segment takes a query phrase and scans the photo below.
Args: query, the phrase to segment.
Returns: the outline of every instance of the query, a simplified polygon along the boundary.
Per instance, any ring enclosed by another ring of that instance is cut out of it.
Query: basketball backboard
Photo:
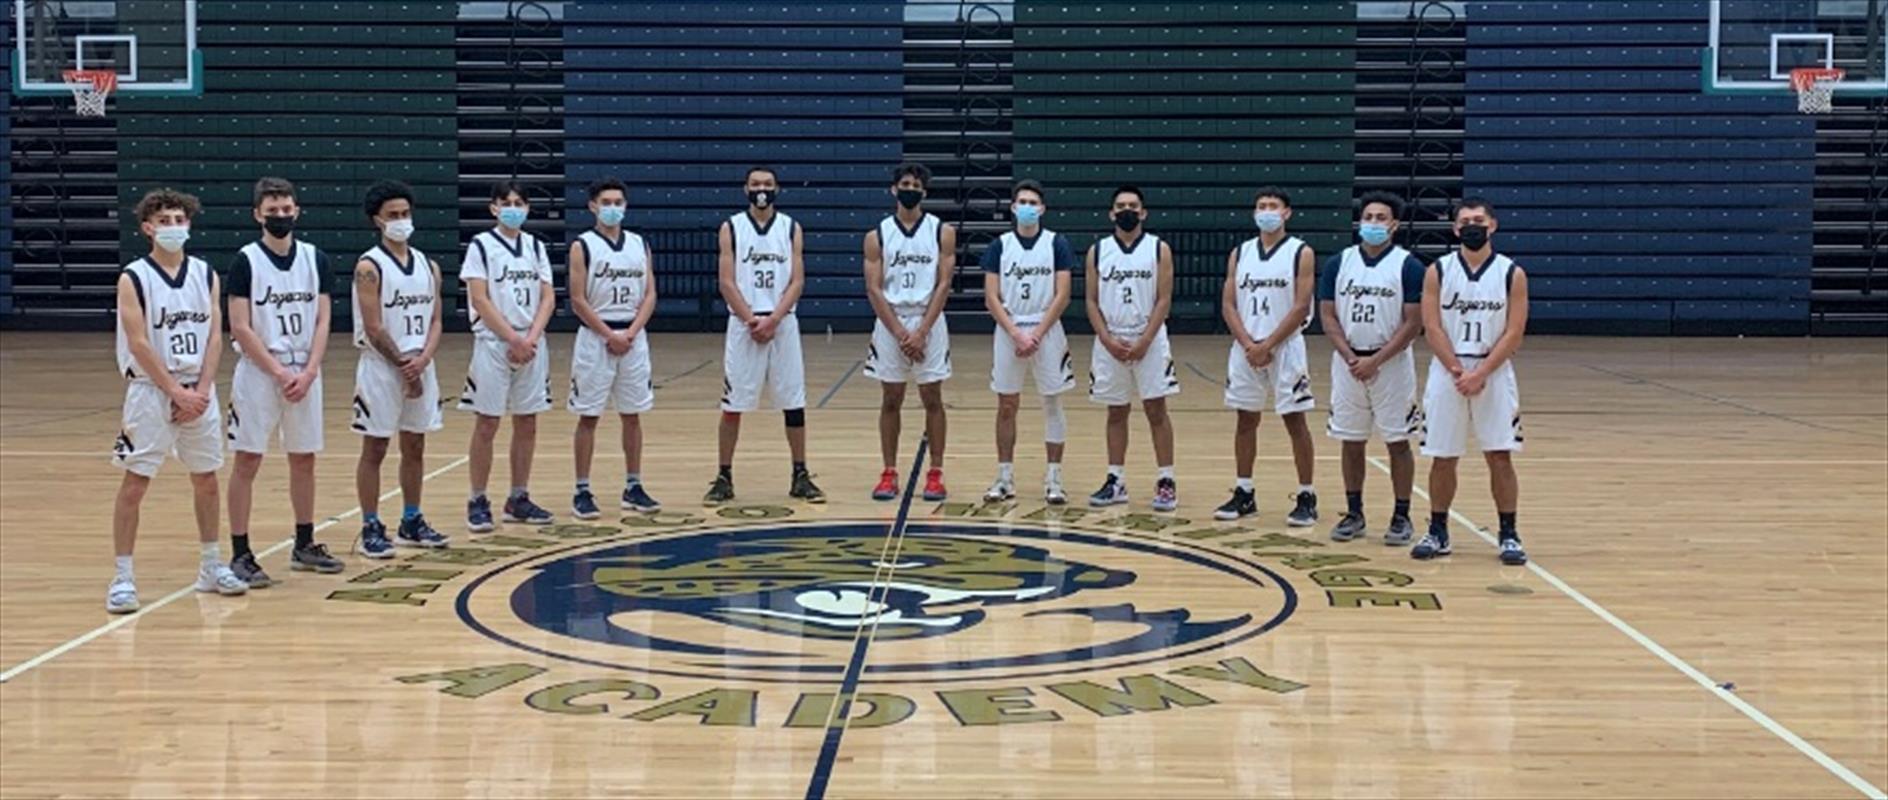
[[[193,95],[202,92],[202,63],[197,40],[197,0],[13,0],[14,32],[14,92],[24,95],[70,95],[65,73],[72,70],[115,70],[117,94]]]
[[[1709,27],[1703,67],[1706,92],[1791,93],[1790,71],[1797,68],[1838,68],[1846,71],[1845,79],[1833,88],[1838,93],[1888,95],[1888,0],[1711,0]]]

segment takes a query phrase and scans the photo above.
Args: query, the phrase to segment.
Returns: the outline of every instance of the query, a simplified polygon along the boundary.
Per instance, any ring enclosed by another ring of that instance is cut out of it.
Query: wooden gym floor
[[[258,485],[255,539],[279,585],[235,599],[189,593],[196,553],[185,474],[171,461],[146,501],[137,570],[146,611],[114,621],[102,611],[117,472],[107,461],[122,397],[107,334],[0,335],[0,796],[454,797],[459,796],[892,797],[1878,797],[1888,779],[1888,344],[1879,339],[1769,340],[1532,339],[1519,357],[1526,426],[1521,527],[1536,564],[1506,569],[1470,527],[1494,522],[1483,468],[1465,460],[1453,559],[1419,564],[1379,541],[1390,497],[1379,444],[1367,480],[1371,538],[1338,545],[1326,537],[1343,503],[1335,446],[1317,430],[1324,522],[1309,532],[1282,526],[1293,481],[1285,436],[1272,418],[1261,428],[1260,519],[1235,526],[1210,521],[1231,482],[1230,417],[1220,404],[1224,339],[1177,338],[1180,512],[1149,515],[1152,467],[1144,420],[1133,420],[1130,508],[1052,513],[1039,502],[1040,413],[1024,403],[1016,504],[979,507],[993,462],[988,335],[956,337],[947,503],[875,504],[877,388],[857,370],[865,339],[810,332],[805,341],[812,462],[829,504],[791,504],[778,414],[750,415],[736,469],[738,504],[716,513],[697,502],[713,470],[720,336],[654,335],[658,409],[647,416],[646,483],[666,512],[473,539],[462,531],[468,415],[453,411],[429,443],[426,511],[455,549],[374,563],[354,556],[340,577],[289,572],[285,465],[272,456]],[[318,464],[320,538],[342,553],[359,523],[352,481],[358,439],[347,430],[354,352],[337,337],[326,372],[328,449]],[[562,408],[571,336],[552,336],[556,408],[542,424],[534,496],[566,520],[572,419]],[[1102,412],[1071,394],[1067,487],[1079,502],[1103,474]],[[456,396],[470,337],[454,335],[439,360],[441,387]],[[606,419],[594,474],[606,500],[622,466]],[[909,398],[900,470],[907,470],[923,417]],[[1328,348],[1312,339],[1318,397],[1328,397]],[[854,699],[850,723],[833,719],[834,693]],[[492,487],[508,486],[502,442]],[[1427,514],[1420,463],[1415,513]],[[1091,340],[1075,337],[1080,368]]]

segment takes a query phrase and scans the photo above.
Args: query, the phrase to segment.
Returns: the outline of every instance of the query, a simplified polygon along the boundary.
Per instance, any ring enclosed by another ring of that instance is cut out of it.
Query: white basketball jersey
[[[645,295],[649,266],[645,241],[637,234],[623,230],[615,243],[593,229],[580,235],[579,240],[583,243],[587,269],[587,283],[583,290],[590,305],[603,321],[627,323],[634,320]]]
[[[493,229],[476,234],[469,246],[460,274],[461,281],[480,279],[485,281],[487,294],[506,325],[517,331],[530,330],[535,320],[544,284],[552,280],[547,251],[541,241],[531,234],[521,231],[515,240],[505,237]],[[498,322],[482,319],[475,305],[467,301],[468,313],[474,333],[487,337],[494,336],[486,325]]]
[[[1097,243],[1098,306],[1111,333],[1136,334],[1146,331],[1155,303],[1158,284],[1159,252],[1160,240],[1156,235],[1143,232],[1132,244],[1124,248],[1113,234],[1104,238]]]
[[[1265,250],[1261,240],[1256,237],[1243,243],[1238,250],[1236,269],[1236,298],[1240,315],[1248,335],[1260,339],[1270,336],[1290,312],[1296,299],[1297,266],[1300,251],[1306,246],[1299,238],[1288,236],[1270,250]]]
[[[174,279],[147,257],[127,264],[122,271],[132,276],[145,317],[149,341],[167,371],[184,382],[194,382],[200,372],[211,331],[210,324],[215,301],[211,289],[211,270],[203,260],[188,256]],[[116,328],[116,353],[120,372],[130,379],[148,378],[131,353],[124,326],[124,319],[119,317]]]
[[[1374,261],[1367,259],[1357,244],[1343,251],[1336,281],[1334,303],[1345,338],[1355,350],[1376,350],[1387,344],[1403,320],[1405,288],[1403,267],[1410,254],[1399,246],[1391,246]]]
[[[363,254],[361,258],[373,262],[378,271],[380,279],[380,301],[382,322],[400,352],[405,355],[417,352],[425,347],[438,296],[429,260],[421,251],[409,247],[409,259],[404,265],[379,245]],[[358,348],[369,349],[364,326],[356,324],[354,342]],[[358,294],[352,293],[353,319],[361,319]]]
[[[924,313],[937,286],[937,272],[941,242],[941,222],[936,216],[926,213],[914,229],[906,230],[895,215],[887,216],[877,228],[883,263],[883,294],[896,312],[902,315]]]
[[[1470,274],[1457,250],[1442,257],[1437,263],[1439,278],[1439,297],[1442,323],[1458,357],[1485,357],[1503,334],[1507,323],[1509,284],[1514,262],[1497,252],[1485,263],[1479,274]]]
[[[792,276],[793,232],[798,225],[787,214],[776,212],[766,228],[759,227],[747,212],[732,215],[729,222],[734,250],[735,279],[744,300],[754,313],[766,314],[774,311]]]
[[[1056,233],[1042,228],[1034,241],[1026,244],[1013,230],[1000,236],[1000,302],[1016,323],[1026,325],[1040,322],[1053,299],[1055,288],[1055,263]]]
[[[251,326],[264,343],[270,354],[297,364],[305,363],[312,349],[322,279],[317,262],[318,249],[312,245],[298,240],[293,242],[288,267],[283,268],[272,252],[260,241],[250,243],[239,252],[247,259],[249,272]],[[232,338],[232,342],[240,354],[242,346]]]

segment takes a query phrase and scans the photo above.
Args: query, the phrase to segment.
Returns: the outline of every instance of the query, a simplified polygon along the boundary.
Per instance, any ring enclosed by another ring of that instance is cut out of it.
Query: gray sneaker
[[[293,550],[290,563],[292,571],[311,571],[323,574],[334,574],[342,572],[345,568],[344,562],[330,554],[324,544],[312,543],[306,548],[297,548]]]
[[[717,475],[708,491],[703,498],[703,505],[707,507],[716,507],[734,499],[735,495],[732,479],[724,475]]]
[[[261,589],[271,585],[275,582],[260,566],[252,552],[246,552],[232,559],[229,566],[230,571],[239,579],[253,589]]]
[[[1335,541],[1344,542],[1367,537],[1366,521],[1363,515],[1354,513],[1346,513],[1331,531],[1330,538]]]
[[[1413,526],[1409,518],[1405,516],[1398,516],[1393,518],[1388,529],[1384,532],[1383,543],[1387,546],[1403,546],[1409,544],[1413,536]]]

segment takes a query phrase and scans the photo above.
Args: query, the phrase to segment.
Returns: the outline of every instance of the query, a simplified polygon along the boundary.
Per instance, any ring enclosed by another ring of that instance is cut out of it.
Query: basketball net
[[[117,72],[110,70],[68,70],[63,73],[66,83],[74,95],[77,114],[82,117],[106,117],[106,101],[111,92],[115,90],[118,80]]]
[[[1834,87],[1845,77],[1845,70],[1833,68],[1796,68],[1791,71],[1790,80],[1791,87],[1797,92],[1799,99],[1799,111],[1808,114],[1828,113],[1832,111]]]

